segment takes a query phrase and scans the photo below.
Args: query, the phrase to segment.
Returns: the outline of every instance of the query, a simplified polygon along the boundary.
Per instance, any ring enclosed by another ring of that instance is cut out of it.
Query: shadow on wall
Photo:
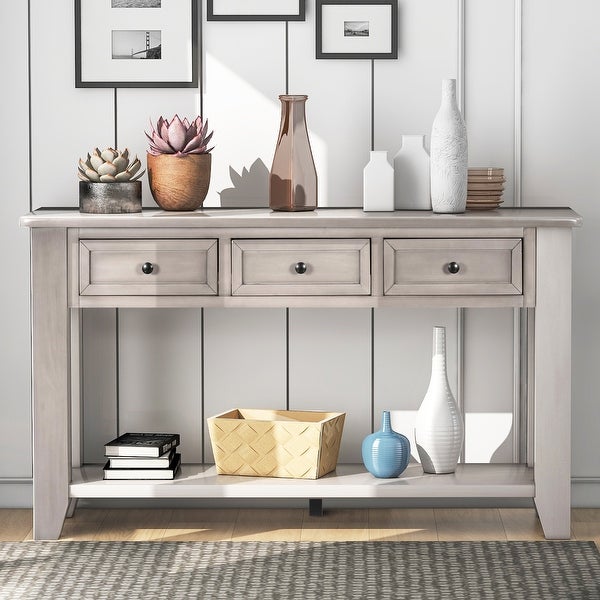
[[[269,207],[269,170],[261,159],[257,158],[253,163],[249,170],[244,166],[240,175],[230,165],[229,172],[233,187],[223,189],[219,194],[221,207],[237,208],[244,207]]]

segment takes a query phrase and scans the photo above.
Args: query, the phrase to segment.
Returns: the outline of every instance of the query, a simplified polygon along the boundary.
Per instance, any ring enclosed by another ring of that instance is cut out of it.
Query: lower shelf
[[[104,481],[101,466],[89,465],[73,470],[73,478],[70,487],[70,497],[75,498],[325,498],[428,498],[435,497],[456,498],[460,497],[483,498],[526,498],[534,497],[533,469],[524,465],[506,464],[475,464],[459,465],[455,474],[441,475],[426,475],[418,464],[410,465],[401,477],[393,479],[377,479],[365,470],[364,465],[338,465],[335,472],[316,480],[251,477],[217,475],[214,465],[183,465],[182,470],[175,480],[165,481],[144,480]]]

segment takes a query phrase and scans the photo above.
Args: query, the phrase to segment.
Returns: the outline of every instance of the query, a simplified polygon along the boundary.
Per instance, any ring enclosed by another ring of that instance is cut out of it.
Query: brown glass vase
[[[307,99],[307,95],[279,95],[282,106],[281,124],[270,175],[270,208],[275,211],[301,211],[314,210],[317,206],[317,176],[310,145],[305,116],[305,103]]]

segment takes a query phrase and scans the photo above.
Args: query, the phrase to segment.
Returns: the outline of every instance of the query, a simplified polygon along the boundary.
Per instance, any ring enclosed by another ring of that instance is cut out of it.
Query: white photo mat
[[[299,12],[299,0],[213,0],[213,15],[218,16],[251,15],[261,16],[272,15],[297,15]]]
[[[388,53],[392,51],[392,29],[391,25],[392,11],[390,5],[370,5],[366,2],[362,5],[337,5],[323,4],[322,9],[322,26],[321,30],[322,50],[323,54],[335,54],[346,53],[351,54],[362,53],[367,54]],[[344,36],[344,22],[368,22],[369,36]]]
[[[191,3],[189,0],[162,0],[160,8],[111,8],[111,0],[81,0],[80,38],[81,42],[80,69],[81,82],[114,82],[117,88],[119,83],[164,82],[190,82],[194,81],[193,64],[193,23]],[[112,55],[112,31],[161,31],[161,59],[115,59]]]

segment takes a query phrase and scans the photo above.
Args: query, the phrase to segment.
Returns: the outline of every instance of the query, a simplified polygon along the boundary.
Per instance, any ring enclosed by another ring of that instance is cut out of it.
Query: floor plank
[[[430,508],[426,509],[412,508],[408,509],[369,509],[369,540],[374,541],[438,541],[434,510]]]
[[[303,509],[240,509],[231,538],[234,541],[300,541],[302,529]]]
[[[26,539],[28,535],[31,535],[32,527],[32,509],[2,509],[0,512],[0,541],[22,541]]]
[[[506,540],[506,535],[498,509],[494,508],[485,508],[441,509],[436,508],[434,511],[439,541],[472,541],[495,540]]]
[[[594,540],[600,550],[600,508],[594,508],[590,509],[572,509],[572,530],[573,538],[579,540]]]
[[[171,509],[165,509],[158,510],[152,509],[113,509],[108,512],[99,529],[96,539],[103,541],[109,540],[132,541],[157,541],[163,538],[171,517]]]
[[[392,541],[427,540],[455,541],[464,540],[543,540],[543,533],[534,509],[327,509],[322,517],[312,517],[302,509],[101,509],[78,508],[72,518],[66,519],[60,540],[233,540],[334,541],[357,540],[385,540]],[[17,541],[32,540],[32,509],[0,509],[0,541]],[[600,548],[600,508],[572,510],[573,540],[594,540]]]
[[[541,525],[534,508],[508,508],[506,509],[499,509],[501,520],[508,540],[519,541],[532,541],[545,539]]]

